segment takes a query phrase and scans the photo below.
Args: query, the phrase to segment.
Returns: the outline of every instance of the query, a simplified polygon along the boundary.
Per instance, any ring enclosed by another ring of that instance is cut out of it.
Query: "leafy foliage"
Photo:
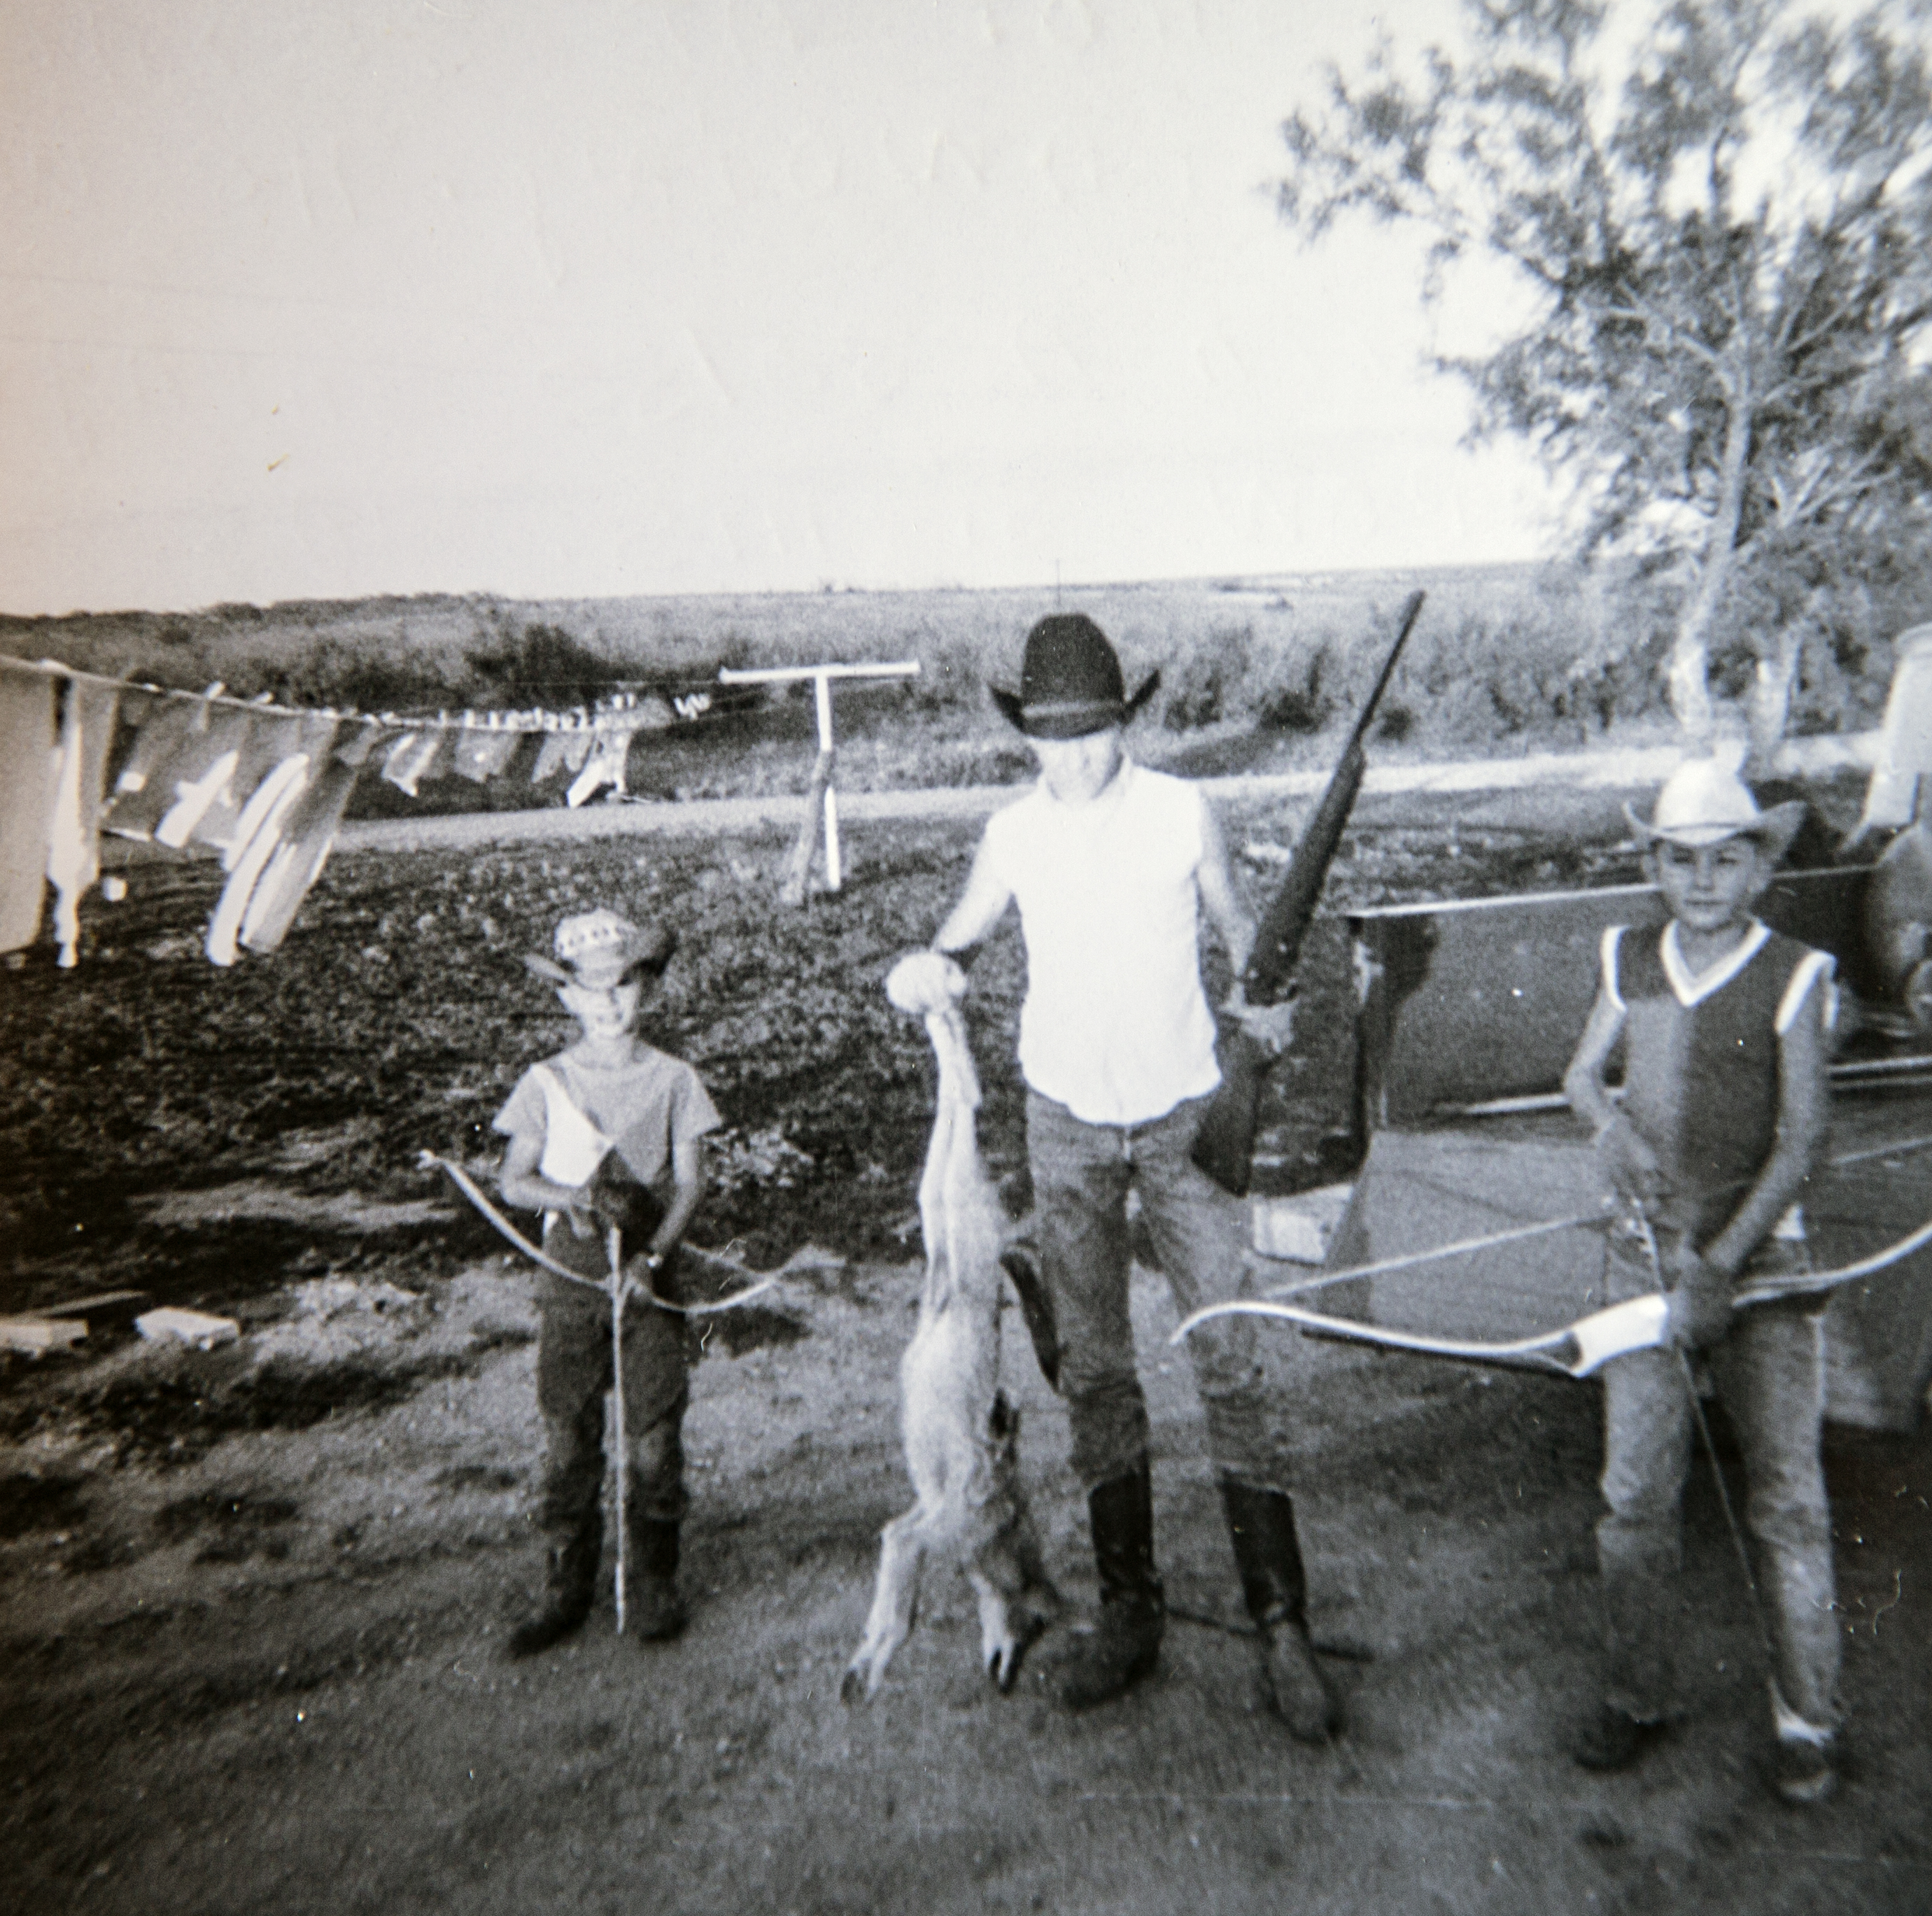
[[[1429,236],[1425,296],[1438,298],[1451,268],[1479,253],[1506,262],[1529,298],[1527,318],[1489,352],[1439,358],[1473,392],[1476,435],[1520,435],[1574,484],[1581,552],[1622,552],[1644,561],[1651,605],[1670,620],[1671,701],[1694,730],[1709,723],[1706,661],[1712,650],[1746,652],[1775,719],[1808,661],[1822,678],[1876,607],[1896,598],[1932,555],[1932,377],[1922,361],[1932,316],[1932,80],[1924,46],[1925,0],[1883,0],[1842,25],[1798,17],[1791,0],[1670,0],[1633,46],[1615,89],[1609,8],[1599,0],[1466,0],[1469,45],[1460,58],[1432,46],[1408,76],[1385,40],[1353,80],[1331,69],[1326,115],[1294,114],[1284,129],[1292,163],[1278,194],[1283,217],[1312,240],[1346,215],[1414,223]]]

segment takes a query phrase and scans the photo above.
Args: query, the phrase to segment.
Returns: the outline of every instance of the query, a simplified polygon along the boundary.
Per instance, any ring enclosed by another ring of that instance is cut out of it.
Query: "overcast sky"
[[[1303,0],[5,0],[0,28],[0,610],[22,613],[442,589],[538,595],[1120,580],[1526,557],[1540,548],[1544,494],[1518,454],[1462,451],[1463,393],[1427,371],[1412,254],[1389,235],[1348,231],[1306,253],[1271,210],[1282,118],[1316,93],[1324,56],[1354,64],[1378,20],[1408,43],[1445,27],[1448,0],[1401,0],[1373,13]]]

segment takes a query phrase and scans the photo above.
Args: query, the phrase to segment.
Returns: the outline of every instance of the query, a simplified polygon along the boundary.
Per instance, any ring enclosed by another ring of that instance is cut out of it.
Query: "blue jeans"
[[[1138,1191],[1143,1219],[1180,1315],[1245,1294],[1246,1210],[1192,1165],[1188,1153],[1209,1099],[1189,1099],[1156,1120],[1126,1127],[1088,1124],[1058,1103],[1029,1090],[1026,1117],[1037,1243],[1062,1350],[1060,1388],[1069,1406],[1073,1470],[1088,1490],[1131,1469],[1149,1447],[1149,1419],[1136,1369],[1130,1305],[1129,1189]],[[1231,1316],[1200,1328],[1187,1341],[1214,1463],[1222,1474],[1258,1489],[1288,1489],[1290,1449],[1274,1412],[1252,1319]]]
[[[1830,1521],[1820,1456],[1823,1398],[1821,1309],[1780,1303],[1742,1311],[1705,1358],[1738,1438],[1749,1486],[1743,1514],[1773,1648],[1776,1688],[1784,1707],[1820,1733],[1835,1729],[1839,1656]],[[1604,1371],[1606,1441],[1601,1488],[1608,1511],[1596,1528],[1606,1615],[1606,1701],[1640,1721],[1658,1720],[1672,1704],[1669,1583],[1682,1563],[1682,1495],[1691,1459],[1694,1426],[1689,1385],[1679,1354],[1667,1348],[1630,1354]],[[1655,1291],[1657,1279],[1640,1243],[1620,1231],[1612,1234],[1606,1273],[1611,1303]],[[1746,1273],[1768,1276],[1804,1268],[1802,1247],[1772,1241],[1754,1255]]]

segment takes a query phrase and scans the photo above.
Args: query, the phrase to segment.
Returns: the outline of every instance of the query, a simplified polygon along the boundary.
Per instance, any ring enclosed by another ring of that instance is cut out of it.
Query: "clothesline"
[[[353,720],[398,730],[532,733],[577,730],[639,729],[644,682],[628,682],[590,705],[557,709],[545,708],[439,709],[435,714],[389,711],[366,714],[354,708],[312,707],[281,704],[266,693],[246,700],[227,692],[219,681],[200,693],[98,673],[46,658],[31,661],[0,654],[0,670],[34,673],[55,681],[63,680],[235,711],[298,717]],[[716,685],[713,680],[689,682],[693,693]]]
[[[277,949],[322,870],[358,778],[368,765],[412,798],[425,776],[457,774],[481,783],[505,774],[526,737],[540,738],[530,782],[572,773],[566,802],[578,807],[608,786],[622,796],[630,745],[638,731],[655,725],[639,693],[623,690],[590,707],[416,715],[298,706],[226,695],[218,684],[200,694],[0,654],[0,952],[20,949],[39,936],[48,884],[55,891],[54,928],[63,969],[79,961],[79,903],[99,877],[102,832],[180,850],[195,843],[216,850],[229,877],[207,928],[206,954],[217,965],[233,964],[244,949],[264,955]],[[710,703],[701,693],[674,703],[672,718],[697,718]]]
[[[199,692],[0,653],[0,952],[21,949],[39,936],[47,884],[56,891],[55,930],[63,969],[79,961],[79,903],[99,877],[102,832],[180,850],[194,842],[217,850],[230,877],[207,929],[206,955],[218,965],[276,950],[322,868],[358,778],[368,765],[412,799],[425,777],[457,775],[482,783],[506,774],[526,737],[541,740],[527,776],[535,785],[568,772],[566,804],[578,808],[605,789],[624,797],[629,751],[638,731],[686,728],[728,717],[737,700],[715,679],[620,682],[590,705],[410,712],[279,704],[271,694],[242,699],[218,682]]]

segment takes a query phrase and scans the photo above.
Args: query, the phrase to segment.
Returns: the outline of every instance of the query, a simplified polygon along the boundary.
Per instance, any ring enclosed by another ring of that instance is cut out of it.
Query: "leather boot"
[[[1070,1657],[1061,1687],[1062,1702],[1072,1710],[1090,1708],[1119,1696],[1154,1669],[1164,1628],[1164,1594],[1154,1567],[1150,1479],[1148,1462],[1144,1454],[1130,1471],[1096,1486],[1089,1494],[1089,1514],[1102,1601],[1098,1627]]]
[[[508,1654],[514,1658],[525,1657],[544,1651],[581,1627],[592,1609],[602,1543],[602,1508],[594,1507],[572,1532],[550,1546],[547,1557],[545,1595],[542,1607],[515,1628],[508,1641]]]
[[[680,1554],[680,1525],[676,1520],[632,1517],[630,1524],[630,1587],[627,1593],[627,1626],[642,1641],[664,1641],[676,1636],[684,1628],[688,1616],[677,1592],[676,1578]]]
[[[1313,1744],[1325,1743],[1342,1727],[1341,1706],[1315,1658],[1306,1623],[1306,1582],[1291,1498],[1282,1492],[1258,1489],[1223,1477],[1220,1486],[1247,1609],[1260,1634],[1264,1683],[1272,1708],[1298,1739]]]

